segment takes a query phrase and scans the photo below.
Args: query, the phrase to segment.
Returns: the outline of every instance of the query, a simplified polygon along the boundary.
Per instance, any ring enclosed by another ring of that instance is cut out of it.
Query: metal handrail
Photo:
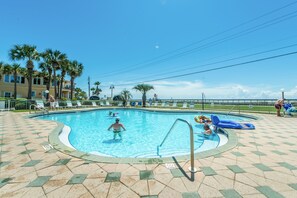
[[[161,144],[157,146],[157,155],[160,156],[159,154],[160,146],[161,148],[163,144],[171,132],[172,130],[175,126],[178,121],[184,122],[185,123],[189,126],[190,132],[190,154],[191,166],[189,168],[190,172],[195,173],[193,172],[197,172],[197,170],[194,166],[194,139],[193,128],[191,124],[187,121],[183,119],[178,118],[173,124],[172,126],[166,135]]]
[[[236,106],[237,105],[233,105],[233,106],[229,112],[226,114],[229,115],[231,113]]]

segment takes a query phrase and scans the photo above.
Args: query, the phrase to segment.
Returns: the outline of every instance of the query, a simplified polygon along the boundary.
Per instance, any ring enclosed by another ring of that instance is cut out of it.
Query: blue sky
[[[113,83],[115,87],[114,94],[121,92],[125,88],[130,90],[135,98],[140,98],[140,94],[131,89],[135,85],[144,82],[154,85],[155,90],[148,93],[148,97],[152,97],[155,92],[161,98],[200,98],[203,91],[207,98],[277,98],[281,96],[281,89],[285,89],[286,98],[297,98],[297,85],[296,54],[229,68],[175,78],[153,81],[157,79],[170,77],[182,74],[191,73],[265,58],[297,51],[297,3],[292,0],[240,0],[209,0],[205,1],[189,0],[111,0],[107,1],[97,0],[82,1],[78,0],[53,0],[49,1],[31,0],[2,0],[0,4],[1,8],[0,17],[1,30],[0,35],[0,61],[11,62],[8,58],[8,51],[16,44],[33,44],[41,52],[48,48],[55,49],[67,54],[70,60],[76,60],[84,64],[84,74],[76,80],[77,86],[87,91],[87,79],[89,75],[92,82],[101,81],[102,95],[110,96],[111,92],[109,86]]]

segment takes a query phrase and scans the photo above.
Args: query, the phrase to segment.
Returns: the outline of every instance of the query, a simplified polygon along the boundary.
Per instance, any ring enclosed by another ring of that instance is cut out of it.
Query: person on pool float
[[[123,124],[119,123],[120,119],[118,118],[116,118],[115,121],[116,122],[112,124],[108,129],[109,131],[112,127],[113,128],[114,136],[113,140],[114,139],[116,139],[116,137],[118,134],[121,140],[122,138],[121,130],[122,128],[125,132],[126,131],[125,126],[124,128]]]
[[[211,123],[211,119],[210,119],[203,115],[199,115],[201,116],[197,116],[193,119],[198,123]]]
[[[204,126],[204,133],[202,134],[207,135],[209,135],[207,136],[212,135],[212,131],[207,123],[205,121]]]
[[[282,107],[284,103],[284,99],[280,99],[276,101],[274,105],[275,109],[276,107],[277,112],[277,116],[281,117],[279,116],[281,116],[280,112]]]

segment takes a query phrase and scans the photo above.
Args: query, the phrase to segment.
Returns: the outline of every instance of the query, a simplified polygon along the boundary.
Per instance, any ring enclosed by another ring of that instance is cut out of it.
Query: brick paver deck
[[[277,117],[273,115],[258,115],[261,119],[252,122],[256,125],[256,130],[235,130],[239,142],[236,147],[220,154],[195,161],[196,167],[200,170],[194,174],[195,180],[191,181],[191,175],[188,170],[189,161],[183,162],[169,166],[168,164],[130,164],[119,164],[101,163],[75,158],[54,149],[47,148],[49,133],[57,126],[55,122],[24,118],[25,113],[0,112],[0,197],[116,197],[158,197],[162,198],[175,197],[270,197],[297,197],[297,118],[291,118]],[[182,172],[178,167],[182,167]]]

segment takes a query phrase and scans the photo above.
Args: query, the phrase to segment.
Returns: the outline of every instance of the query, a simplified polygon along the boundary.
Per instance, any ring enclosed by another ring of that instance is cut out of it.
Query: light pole
[[[111,100],[113,100],[113,89],[115,88],[114,85],[112,85],[110,86],[111,92]]]
[[[284,98],[284,88],[281,89],[282,96],[282,100],[284,100],[285,96]]]
[[[202,101],[201,102],[202,106],[202,110],[204,110],[204,100],[205,96],[203,92],[202,93]]]

